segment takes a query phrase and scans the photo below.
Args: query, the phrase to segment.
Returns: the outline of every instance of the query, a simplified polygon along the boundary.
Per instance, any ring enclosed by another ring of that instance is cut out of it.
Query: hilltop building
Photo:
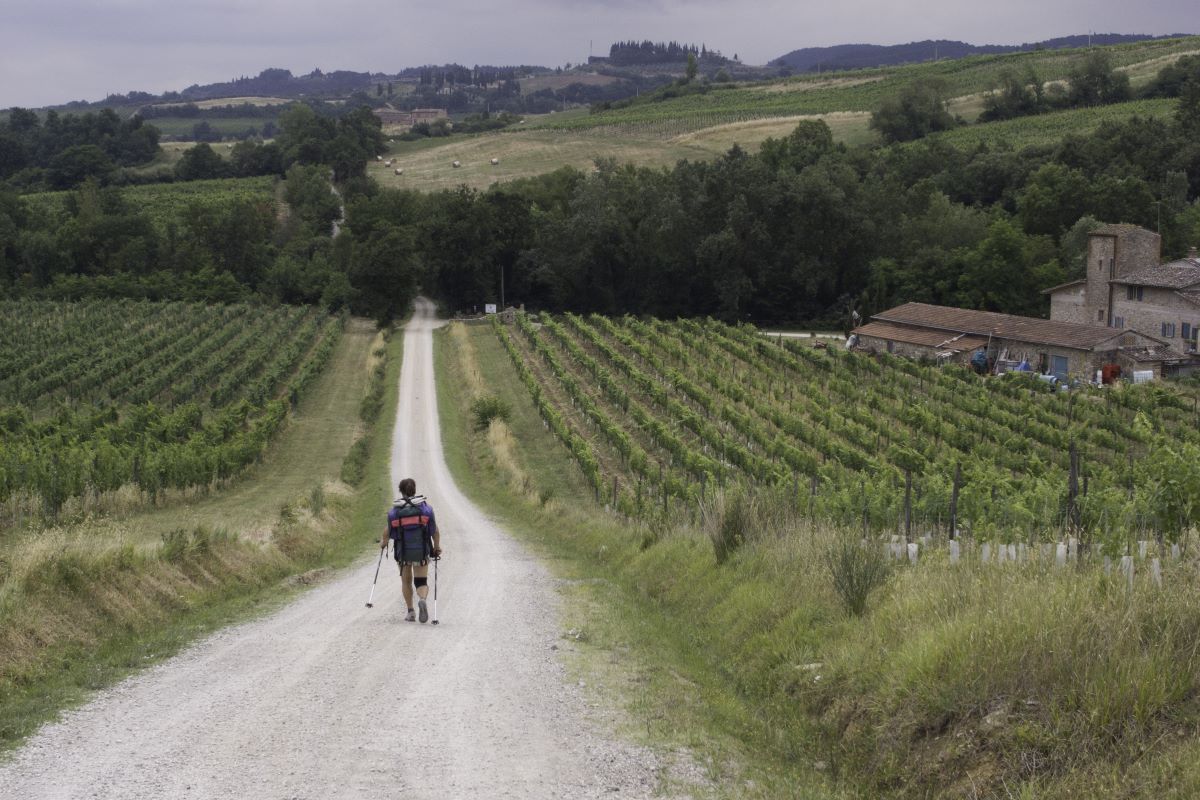
[[[1200,331],[1200,261],[1194,247],[1186,258],[1161,264],[1161,239],[1157,234],[1134,225],[1116,224],[1102,226],[1091,233],[1088,244],[1086,278],[1044,290],[1051,297],[1051,319],[1111,327],[1116,329],[1129,328],[1160,338],[1184,354],[1197,354],[1197,335]]]
[[[1067,321],[1049,320],[909,302],[871,317],[870,321],[852,331],[854,346],[932,360],[968,364],[976,351],[985,350],[990,364],[1002,371],[1024,364],[1032,371],[1056,376],[1060,381],[1070,378],[1093,379],[1097,372],[1111,375],[1115,364],[1122,374],[1150,373],[1159,378],[1184,357],[1161,339],[1135,331]]]

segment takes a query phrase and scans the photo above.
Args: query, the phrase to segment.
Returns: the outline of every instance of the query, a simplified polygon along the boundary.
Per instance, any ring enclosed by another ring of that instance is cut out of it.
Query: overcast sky
[[[388,72],[429,63],[561,65],[585,60],[590,51],[602,56],[614,40],[645,39],[701,43],[757,65],[797,48],[858,42],[892,44],[925,39],[955,39],[977,44],[1015,44],[1086,32],[1165,34],[1200,30],[1197,0],[832,0],[492,0],[325,0],[0,0],[0,108],[56,104],[76,99],[97,100],[111,93],[139,90],[157,93],[259,73],[265,67],[283,67],[301,75],[314,69]]]

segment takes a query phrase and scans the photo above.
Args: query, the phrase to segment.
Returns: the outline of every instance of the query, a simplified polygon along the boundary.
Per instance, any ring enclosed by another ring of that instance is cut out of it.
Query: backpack
[[[393,508],[388,512],[389,536],[393,540],[396,561],[403,563],[425,563],[432,554],[432,537],[429,527],[430,516],[423,510],[424,496],[415,496],[394,501]]]

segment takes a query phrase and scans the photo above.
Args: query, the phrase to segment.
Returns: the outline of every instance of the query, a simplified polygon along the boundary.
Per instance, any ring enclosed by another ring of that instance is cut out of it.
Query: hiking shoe
[[[404,620],[411,622],[416,620],[415,611],[411,608],[409,608],[405,617]]]
[[[427,622],[428,618],[428,614],[427,610],[426,601],[422,599],[418,602],[419,612],[419,621],[423,623]]]

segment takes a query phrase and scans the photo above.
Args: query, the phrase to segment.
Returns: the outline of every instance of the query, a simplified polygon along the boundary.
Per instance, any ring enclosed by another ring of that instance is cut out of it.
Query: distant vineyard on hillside
[[[10,518],[24,513],[53,515],[72,498],[96,497],[131,485],[153,499],[165,491],[208,487],[228,479],[259,458],[288,413],[323,368],[342,329],[344,320],[310,308],[105,301],[74,303],[0,301],[0,491],[0,501]]]
[[[806,513],[871,533],[905,533],[906,510],[910,534],[947,531],[953,506],[958,528],[980,538],[1009,542],[1054,539],[1072,530],[1089,530],[1114,555],[1136,538],[1176,537],[1180,520],[1164,486],[1190,479],[1173,465],[1200,447],[1195,391],[1157,385],[1055,392],[1021,376],[982,379],[960,367],[937,368],[883,354],[877,356],[764,337],[752,328],[693,321],[666,322],[567,315],[532,322],[519,315],[517,328],[494,327],[546,423],[571,452],[600,500],[632,516],[691,514],[720,488],[753,491],[767,487],[791,493]],[[1073,498],[1067,490],[1073,447],[1077,454],[1081,489]]]
[[[1018,149],[1029,146],[1056,142],[1071,134],[1087,135],[1106,122],[1120,122],[1135,116],[1166,118],[1174,113],[1177,102],[1173,99],[1140,100],[1098,107],[1067,110],[978,125],[967,126],[934,134],[930,137],[949,143],[963,150],[968,150],[982,143],[994,144],[1003,143]]]

